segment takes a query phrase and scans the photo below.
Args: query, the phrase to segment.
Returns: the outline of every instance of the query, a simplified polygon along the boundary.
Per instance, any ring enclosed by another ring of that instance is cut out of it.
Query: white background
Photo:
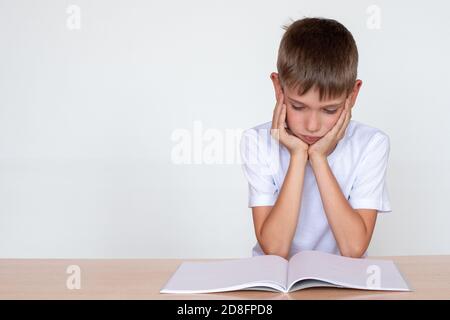
[[[450,7],[446,1],[180,1],[0,1],[0,257],[59,258],[248,257],[255,240],[250,210],[247,206],[247,186],[239,163],[175,165],[170,156],[175,143],[170,138],[178,128],[193,132],[194,121],[200,121],[205,129],[245,129],[270,120],[275,101],[269,75],[275,68],[277,50],[283,31],[281,25],[304,16],[319,16],[337,19],[353,33],[360,52],[359,78],[364,82],[352,118],[381,129],[390,136],[391,144],[388,181],[393,213],[379,216],[369,255],[450,254],[450,225],[449,194],[450,188],[449,105]],[[81,30],[68,29],[66,9],[72,4],[81,8]],[[380,8],[380,29],[370,29],[367,24],[371,17],[370,4]]]

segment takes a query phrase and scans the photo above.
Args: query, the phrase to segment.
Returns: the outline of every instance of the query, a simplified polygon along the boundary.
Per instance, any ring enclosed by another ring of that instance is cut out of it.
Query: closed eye
[[[335,114],[337,111],[337,109],[332,110],[328,109],[324,109],[325,113],[330,114]],[[299,111],[304,109],[305,107],[296,106],[292,105],[293,109]]]

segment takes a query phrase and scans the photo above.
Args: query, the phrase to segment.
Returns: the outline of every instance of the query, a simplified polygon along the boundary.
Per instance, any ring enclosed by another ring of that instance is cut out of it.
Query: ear
[[[351,95],[351,98],[350,105],[352,109],[355,103],[361,87],[363,82],[359,79],[357,79],[353,88]]]
[[[279,79],[279,77],[278,73],[274,72],[273,71],[270,75],[270,77],[272,81],[274,88],[275,96],[277,99],[279,95],[283,93],[283,91],[281,83]]]

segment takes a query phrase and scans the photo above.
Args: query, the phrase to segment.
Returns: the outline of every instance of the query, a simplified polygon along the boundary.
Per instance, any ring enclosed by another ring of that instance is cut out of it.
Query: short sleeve
[[[389,137],[383,133],[376,133],[369,142],[359,164],[356,169],[356,176],[349,195],[349,202],[353,209],[359,208],[363,209],[377,209],[378,212],[392,212],[386,180],[387,170],[390,148],[390,144]]]
[[[240,152],[242,164],[242,169],[248,183],[248,206],[249,208],[257,206],[273,206],[275,203],[278,196],[278,191],[273,178],[272,172],[267,160],[267,154],[263,145],[267,139],[267,135],[258,133],[255,129],[247,129],[242,135],[240,143]]]

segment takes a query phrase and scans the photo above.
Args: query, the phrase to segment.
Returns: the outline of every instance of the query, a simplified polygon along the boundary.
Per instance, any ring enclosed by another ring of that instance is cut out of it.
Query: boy
[[[355,258],[365,257],[376,222],[377,212],[391,212],[391,208],[386,182],[387,165],[390,147],[389,137],[382,131],[351,119],[351,112],[363,81],[357,79],[358,51],[352,35],[344,26],[335,20],[320,18],[305,18],[292,23],[286,30],[279,47],[277,65],[278,73],[271,74],[276,97],[276,104],[271,121],[244,131],[241,142],[242,168],[248,181],[249,195],[248,207],[252,208],[254,226],[257,242],[253,249],[253,255],[274,254],[288,259],[297,252],[305,250],[317,250]]]

